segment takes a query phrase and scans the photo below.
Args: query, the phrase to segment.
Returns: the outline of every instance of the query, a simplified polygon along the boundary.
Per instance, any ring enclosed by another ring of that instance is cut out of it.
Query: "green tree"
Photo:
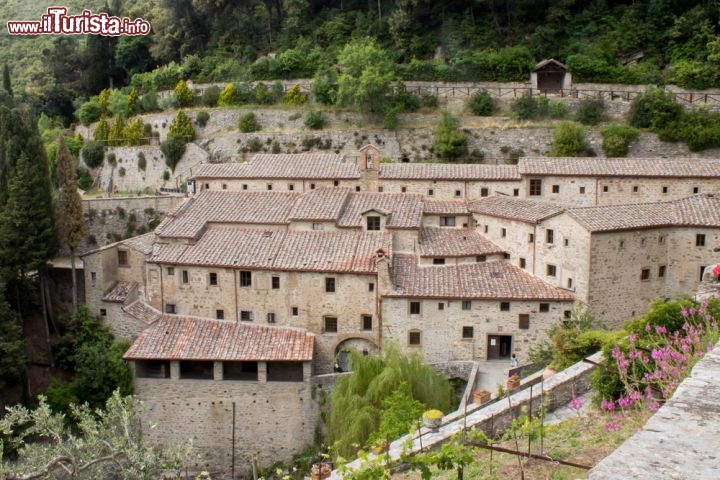
[[[13,93],[10,74],[9,66],[6,64],[4,64],[3,71],[3,87],[7,94],[12,97]]]
[[[395,76],[394,65],[387,51],[376,45],[375,41],[367,37],[366,38],[348,43],[338,55],[338,62],[342,72],[338,79],[338,95],[336,100],[339,106],[351,106],[361,113],[381,113],[385,104],[385,98],[390,90],[390,85]]]
[[[488,116],[492,115],[494,107],[494,102],[487,90],[482,90],[473,94],[467,102],[467,107],[473,115],[484,116]]]
[[[175,168],[185,151],[186,147],[186,142],[181,137],[173,136],[169,136],[160,146],[161,150],[165,157],[166,165],[174,171]],[[169,179],[169,172],[166,171],[168,178],[164,180]]]
[[[124,136],[123,136],[126,124],[125,119],[122,115],[117,115],[114,120],[108,131],[107,142],[108,146],[118,146],[124,144]]]
[[[180,110],[170,125],[168,131],[168,137],[179,137],[186,143],[187,143],[195,139],[195,130],[189,117],[181,110]]]
[[[107,121],[106,117],[102,116],[100,119],[93,132],[93,140],[105,143],[108,139],[110,127]]]
[[[467,153],[467,135],[459,129],[459,121],[449,112],[445,110],[441,112],[441,118],[436,126],[435,139],[433,147],[437,156],[445,161],[453,161]]]
[[[636,140],[640,132],[636,129],[627,125],[613,124],[606,127],[601,130],[603,141],[602,147],[607,157],[623,157],[627,156],[630,142]]]
[[[194,94],[187,85],[184,80],[179,80],[176,85],[174,89],[174,93],[178,106],[183,107],[193,106],[192,105],[194,101]]]
[[[105,148],[103,142],[96,140],[91,140],[86,142],[81,151],[81,156],[85,164],[92,169],[101,166],[104,159]]]
[[[77,116],[80,121],[83,125],[87,126],[96,121],[100,118],[101,112],[99,104],[97,100],[94,98],[81,105],[77,112]]]
[[[122,134],[123,142],[125,145],[134,146],[143,144],[145,140],[145,125],[140,117],[125,125]]]
[[[184,462],[188,461],[192,450],[188,443],[176,446],[164,452],[155,449],[142,436],[142,411],[133,397],[123,397],[116,391],[101,409],[94,409],[88,405],[72,405],[69,415],[53,412],[45,398],[41,396],[38,408],[30,410],[23,406],[10,407],[0,422],[0,432],[7,440],[7,445],[18,452],[17,459],[6,459],[0,456],[0,477],[6,480],[25,480],[48,477],[67,479],[117,478],[146,480],[163,477],[169,469],[179,472]]]
[[[25,347],[21,323],[16,312],[13,312],[5,298],[6,292],[6,285],[4,280],[0,277],[0,389],[13,382],[20,379],[25,369],[26,364]]]
[[[217,103],[218,106],[230,106],[237,105],[241,102],[241,98],[239,93],[236,89],[233,83],[229,83],[220,93]]]
[[[311,89],[312,90],[312,94],[316,102],[326,105],[332,105],[336,103],[337,99],[337,91],[338,87],[337,82],[337,72],[332,68],[320,70],[314,76]]]
[[[558,124],[555,129],[553,144],[548,156],[559,157],[575,157],[579,155],[588,148],[588,146],[583,129],[579,126],[572,122],[565,121]]]
[[[238,122],[238,127],[240,131],[244,133],[248,133],[258,131],[262,129],[262,127],[257,118],[254,112],[249,112],[240,116]]]
[[[56,214],[58,238],[61,246],[65,246],[69,250],[71,259],[73,311],[77,309],[77,281],[75,263],[75,251],[83,239],[86,229],[82,207],[82,200],[78,191],[76,172],[72,156],[66,145],[65,139],[62,134],[58,139],[58,147],[56,159],[57,166],[56,173],[58,189],[58,196],[56,204]]]

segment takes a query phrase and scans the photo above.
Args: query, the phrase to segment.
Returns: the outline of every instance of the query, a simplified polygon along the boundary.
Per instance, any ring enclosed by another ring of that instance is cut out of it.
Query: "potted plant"
[[[491,395],[489,391],[484,389],[482,390],[475,390],[473,393],[473,403],[475,403],[481,405],[489,401]]]
[[[429,428],[434,430],[438,428],[442,423],[442,419],[444,415],[442,411],[436,409],[432,409],[424,412],[423,417],[423,422],[425,426]]]
[[[519,375],[515,374],[513,374],[508,378],[507,383],[507,388],[510,389],[514,389],[519,387],[520,385],[520,379]]]

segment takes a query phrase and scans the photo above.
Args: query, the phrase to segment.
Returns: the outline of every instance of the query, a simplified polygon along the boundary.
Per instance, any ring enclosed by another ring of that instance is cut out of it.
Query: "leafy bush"
[[[186,142],[181,137],[173,136],[169,136],[160,146],[161,150],[165,157],[166,165],[174,171],[175,168],[185,151],[186,147]],[[169,178],[169,171],[168,173],[168,180]]]
[[[187,85],[184,80],[179,80],[176,85],[174,89],[174,93],[177,105],[181,107],[185,107],[192,106],[195,97],[194,94]]]
[[[553,145],[549,155],[557,157],[576,157],[588,148],[588,144],[585,138],[583,129],[579,126],[572,122],[563,121],[555,129]]]
[[[312,86],[312,94],[316,102],[326,105],[332,105],[336,103],[338,86],[337,81],[337,74],[334,69],[330,68],[328,69],[317,72],[313,79]]]
[[[670,81],[675,84],[682,87],[692,89],[707,89],[717,86],[720,75],[720,71],[716,65],[711,63],[694,60],[679,60],[671,65]]]
[[[195,139],[195,130],[189,117],[181,110],[180,110],[173,121],[170,125],[168,131],[168,137],[180,137],[186,143]]]
[[[485,90],[480,90],[472,95],[469,99],[466,106],[473,115],[484,116],[488,116],[492,115],[494,107],[493,100],[489,93]]]
[[[567,117],[567,108],[566,104],[560,101],[552,101],[552,99],[549,103],[549,116],[554,119],[559,119]]]
[[[196,115],[196,122],[199,126],[204,127],[205,127],[210,117],[209,113],[206,111],[198,111]]]
[[[286,93],[282,101],[286,105],[298,106],[302,106],[306,103],[308,99],[307,94],[301,92],[299,85],[295,85]]]
[[[170,171],[166,170],[163,173],[162,178],[166,183],[170,178]],[[183,146],[184,148],[184,145]]]
[[[528,120],[536,118],[537,114],[537,102],[531,95],[527,94],[518,98],[511,103],[511,110],[515,118],[519,120]]]
[[[255,112],[248,112],[248,113],[241,115],[238,122],[238,127],[240,131],[244,133],[248,133],[258,131],[262,129],[262,127],[256,117]]]
[[[124,126],[122,133],[123,143],[130,146],[140,145],[145,143],[145,126],[141,118],[136,118],[135,120]]]
[[[103,162],[105,149],[104,145],[102,142],[95,140],[91,140],[86,142],[81,151],[81,156],[86,165],[90,168],[96,168],[101,166]]]
[[[438,107],[438,99],[436,95],[427,93],[423,93],[420,97],[420,107],[423,108],[434,109]]]
[[[87,191],[91,189],[93,185],[93,179],[88,169],[81,166],[78,166],[76,170],[77,179],[79,188],[85,191]]]
[[[87,126],[96,121],[100,118],[101,112],[99,104],[97,99],[92,99],[83,104],[78,110],[77,114],[78,118],[83,125]]]
[[[120,167],[118,171],[118,175],[121,177],[124,177],[126,174],[126,169],[124,167]]]
[[[632,127],[618,124],[614,124],[606,127],[601,130],[603,141],[602,147],[607,157],[623,157],[627,155],[630,142],[638,139],[639,131]]]
[[[596,125],[604,119],[605,113],[605,105],[602,99],[587,98],[580,101],[575,112],[575,120],[585,125]]]
[[[109,165],[114,166],[117,164],[117,158],[115,153],[113,152],[111,152],[107,154],[106,158]]]
[[[202,103],[206,106],[210,107],[214,107],[218,105],[219,100],[221,92],[218,86],[213,85],[205,89],[203,93],[202,99]]]
[[[143,152],[139,152],[137,156],[138,158],[138,166],[139,170],[144,171],[146,170],[147,164],[146,158],[144,153]]]
[[[305,127],[311,129],[316,130],[320,130],[324,128],[326,121],[324,114],[320,111],[310,111],[305,115],[304,122]]]
[[[651,128],[655,131],[659,131],[664,129],[670,124],[678,119],[682,114],[682,107],[669,97],[665,91],[656,87],[650,87],[644,91],[641,95],[635,98],[631,104],[628,117],[628,123],[632,126],[638,128]]]
[[[262,148],[263,144],[261,140],[257,137],[252,137],[248,142],[248,147],[250,151],[254,153],[259,152]]]
[[[276,95],[266,84],[262,83],[258,83],[252,91],[252,98],[255,103],[263,105],[267,105],[275,103],[276,99]]]
[[[219,96],[217,103],[220,106],[231,106],[240,104],[242,99],[239,93],[236,89],[234,83],[229,83],[222,91]]]
[[[447,111],[443,111],[440,120],[436,126],[435,139],[433,146],[434,151],[438,157],[446,161],[452,161],[463,155],[467,152],[467,135],[459,129],[459,121]]]
[[[401,111],[401,107],[397,106],[392,106],[386,110],[383,119],[383,127],[389,130],[393,130],[397,129],[399,122],[399,115]]]
[[[113,116],[122,116],[127,117],[131,115],[130,106],[130,96],[118,89],[111,89],[109,93],[107,101],[107,108]]]

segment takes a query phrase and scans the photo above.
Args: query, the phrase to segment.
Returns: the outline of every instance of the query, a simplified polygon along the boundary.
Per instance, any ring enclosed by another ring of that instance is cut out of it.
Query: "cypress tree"
[[[6,92],[7,92],[12,98],[13,94],[11,83],[10,73],[9,68],[7,64],[4,64],[3,73],[3,86]]]
[[[59,192],[56,207],[57,228],[58,236],[61,245],[67,247],[70,252],[71,261],[73,296],[73,310],[77,310],[77,284],[75,264],[75,250],[80,244],[85,233],[85,223],[83,218],[82,201],[77,188],[77,179],[72,157],[67,147],[64,136],[60,134],[58,141],[58,147],[56,159],[57,165],[56,175]]]

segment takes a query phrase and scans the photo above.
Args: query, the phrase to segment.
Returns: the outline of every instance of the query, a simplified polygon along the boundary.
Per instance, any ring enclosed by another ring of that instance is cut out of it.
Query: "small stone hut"
[[[564,64],[554,59],[545,59],[538,63],[533,69],[531,73],[531,87],[534,93],[540,94],[553,93],[561,93],[572,88],[572,75]]]

